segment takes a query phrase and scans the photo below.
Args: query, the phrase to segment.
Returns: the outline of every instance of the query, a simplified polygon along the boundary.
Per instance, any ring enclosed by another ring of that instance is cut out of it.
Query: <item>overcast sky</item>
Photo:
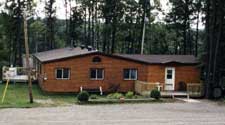
[[[66,13],[65,15],[65,1],[63,0],[56,0],[56,5],[55,3],[56,10],[56,14],[57,18],[61,19],[65,19],[66,15],[65,17]],[[38,17],[42,17],[42,19],[45,15],[44,10],[45,4],[45,0],[33,0],[37,2],[36,13]],[[168,0],[161,0],[161,4],[162,8],[165,13],[169,12],[170,8],[169,3],[168,5]],[[159,14],[156,18],[157,21],[162,21],[165,16],[164,15],[159,13]],[[0,0],[0,3],[2,4],[7,0]],[[200,28],[203,28],[204,27],[201,23],[200,26]],[[3,9],[2,5],[0,9]]]

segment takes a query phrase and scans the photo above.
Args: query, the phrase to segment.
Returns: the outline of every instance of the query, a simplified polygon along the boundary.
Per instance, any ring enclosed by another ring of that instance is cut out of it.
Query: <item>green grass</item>
[[[27,84],[21,83],[18,83],[14,84],[9,84],[5,98],[4,103],[1,103],[2,95],[3,95],[3,91],[5,87],[5,84],[0,84],[0,108],[24,108],[41,107],[62,106],[66,105],[79,104],[113,104],[134,103],[157,103],[172,102],[175,100],[167,99],[163,99],[157,100],[151,99],[148,97],[135,95],[130,99],[124,98],[126,99],[122,101],[118,99],[112,99],[105,95],[103,96],[96,95],[92,95],[92,98],[86,103],[79,103],[76,98],[76,94],[69,93],[65,94],[59,93],[61,94],[53,93],[46,93],[41,90],[38,85],[34,84],[32,89],[33,91],[34,103],[32,104],[29,103],[28,88]]]
[[[5,98],[4,103],[1,102],[1,100],[0,101],[0,108],[27,108],[45,106],[54,106],[67,105],[74,104],[76,101],[76,95],[74,94],[48,94],[41,91],[38,85],[33,85],[33,91],[34,103],[32,104],[29,103],[28,88],[27,84],[21,83],[16,83],[15,85],[13,84],[9,84]],[[3,91],[5,87],[5,85],[4,84],[0,84],[0,99],[1,99],[2,99]]]

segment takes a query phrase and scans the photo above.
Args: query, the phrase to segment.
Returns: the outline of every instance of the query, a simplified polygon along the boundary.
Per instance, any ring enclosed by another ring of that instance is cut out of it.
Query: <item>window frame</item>
[[[172,78],[173,80],[173,70],[172,69],[168,69],[167,71],[166,78],[171,80]],[[172,77],[167,77],[170,76]],[[169,72],[170,71],[172,72]]]
[[[58,80],[70,80],[71,73],[70,68],[56,68],[55,71],[55,79]],[[57,78],[57,71],[59,70],[63,71],[62,72],[61,78]],[[64,78],[64,70],[67,69],[68,71],[68,78]]]
[[[138,80],[138,69],[136,68],[128,68],[124,69],[123,70],[123,80]],[[134,70],[136,71],[136,78],[133,79],[131,76],[132,76],[131,73],[132,75],[131,71]],[[129,78],[125,78],[125,75],[124,74],[127,69],[129,71]]]
[[[104,68],[90,68],[89,72],[89,76],[90,80],[104,80],[105,75],[103,74],[105,73]],[[98,78],[98,70],[101,70],[102,72],[102,78]],[[95,70],[95,78],[92,78],[91,75],[92,70]]]

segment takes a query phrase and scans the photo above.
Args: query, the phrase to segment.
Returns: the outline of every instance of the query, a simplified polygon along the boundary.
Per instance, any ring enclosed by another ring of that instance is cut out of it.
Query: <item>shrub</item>
[[[159,98],[160,100],[161,95],[160,91],[159,91],[155,89],[156,90],[152,90],[150,96],[150,97],[158,100]]]
[[[126,93],[125,96],[125,97],[130,99],[133,98],[134,94],[134,92],[130,91]]]
[[[123,94],[119,93],[114,93],[107,95],[107,98],[112,99],[119,99],[123,97]]]
[[[89,93],[85,91],[80,92],[77,96],[77,99],[81,102],[87,102],[89,99]]]
[[[137,95],[135,95],[134,94],[133,99],[137,99],[141,97]]]
[[[91,94],[90,99],[98,99],[98,96],[96,95],[92,95]]]

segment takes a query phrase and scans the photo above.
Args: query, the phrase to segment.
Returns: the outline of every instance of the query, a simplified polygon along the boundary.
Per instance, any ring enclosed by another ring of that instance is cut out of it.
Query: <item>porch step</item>
[[[173,92],[167,91],[163,91],[162,93],[161,91],[161,96],[164,97],[173,97],[171,98],[180,97],[187,97],[188,100],[190,97],[190,95],[186,92]]]
[[[181,98],[176,98],[179,100],[190,103],[200,103],[200,101],[195,99],[191,99]]]

